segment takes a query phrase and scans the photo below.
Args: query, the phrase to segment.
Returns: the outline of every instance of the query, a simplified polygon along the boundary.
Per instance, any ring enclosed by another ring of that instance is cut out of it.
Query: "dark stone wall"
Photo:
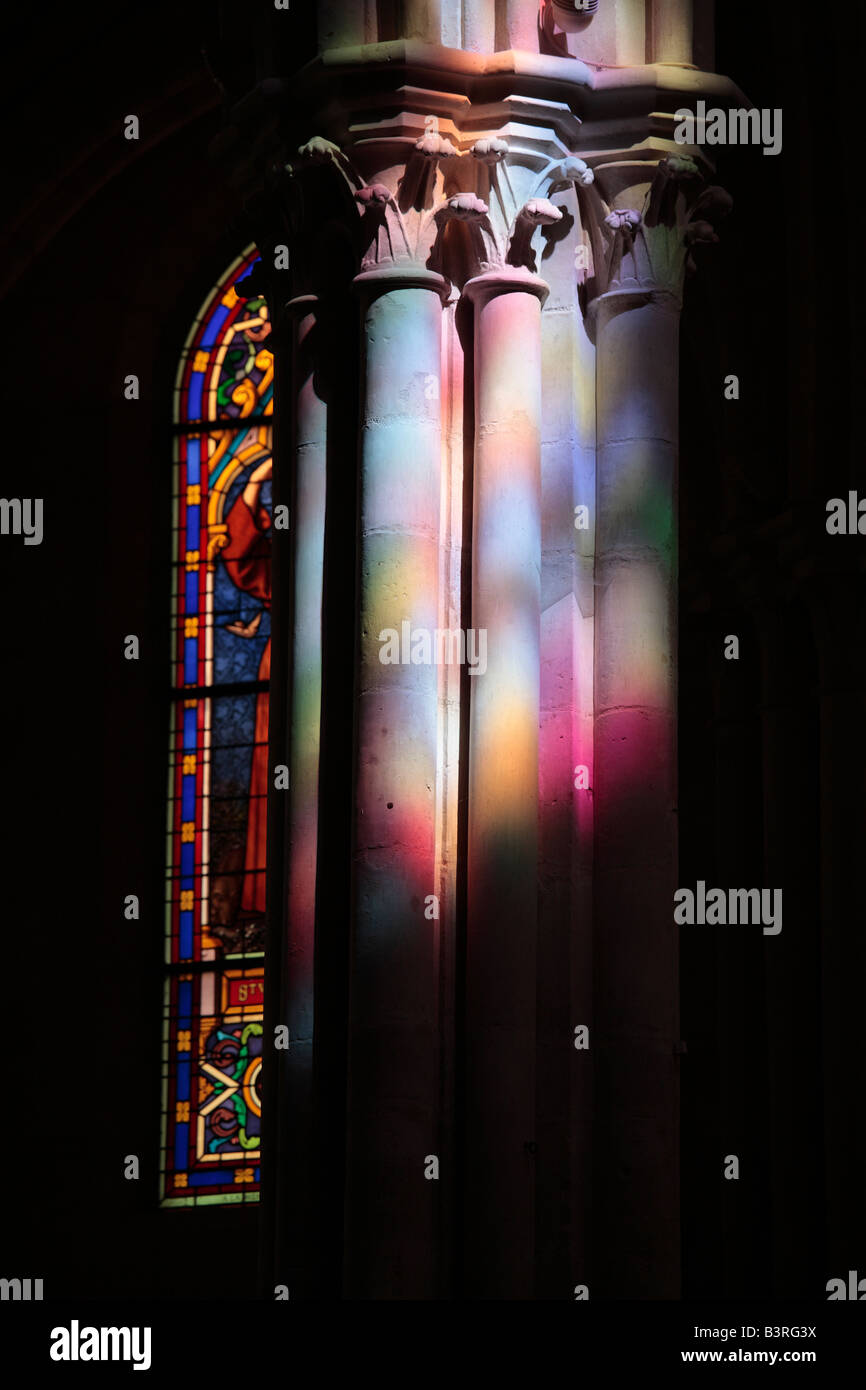
[[[10,432],[2,494],[44,497],[46,537],[38,548],[5,537],[0,553],[3,592],[16,616],[2,642],[5,788],[4,880],[13,890],[5,912],[14,959],[8,977],[10,1060],[17,1095],[3,1246],[4,1267],[44,1277],[46,1295],[251,1296],[255,1289],[256,1217],[252,1210],[157,1210],[164,828],[168,671],[171,392],[179,351],[200,301],[240,247],[228,229],[237,209],[206,152],[219,123],[219,94],[201,66],[195,24],[178,16],[174,44],[157,11],[86,36],[80,30],[43,35],[46,71],[19,99],[13,114],[24,174],[17,188],[25,227],[38,229],[37,243],[12,245],[20,272],[5,299],[4,413]],[[122,116],[140,113],[143,149],[122,140]],[[133,631],[141,640],[141,661],[122,660],[122,638]],[[140,895],[141,922],[123,920],[124,894]],[[62,68],[64,42],[81,60],[76,80]],[[140,377],[141,400],[123,400],[124,375]],[[123,1179],[126,1154],[140,1156],[141,1181]],[[47,147],[46,125],[57,130],[57,149]],[[176,112],[170,93],[187,93]]]
[[[751,149],[718,150],[718,179],[735,197],[735,210],[690,288],[683,320],[681,482],[680,795],[681,883],[782,887],[785,925],[775,939],[733,928],[682,929],[682,1030],[683,1034],[682,1179],[684,1290],[688,1297],[823,1297],[826,1280],[862,1264],[866,1230],[858,1176],[866,1159],[862,1113],[864,1051],[859,1023],[863,958],[856,844],[864,842],[864,753],[857,734],[866,704],[863,652],[864,568],[863,538],[826,535],[826,502],[866,483],[856,422],[857,381],[863,379],[862,282],[854,262],[856,238],[838,223],[854,154],[857,65],[862,48],[862,16],[815,31],[763,4],[750,7],[746,42],[741,17],[717,5],[717,69],[733,76],[757,107],[783,108],[784,152],[773,158]],[[720,383],[729,372],[740,375],[741,401],[725,402]],[[740,1155],[740,1182],[722,1181],[723,1156]],[[721,659],[726,634],[740,635],[740,662]]]

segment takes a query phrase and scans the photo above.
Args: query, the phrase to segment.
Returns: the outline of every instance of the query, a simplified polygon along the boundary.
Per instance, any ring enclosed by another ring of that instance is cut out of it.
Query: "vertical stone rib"
[[[441,30],[442,23],[441,0],[404,0],[403,37],[410,39],[415,38],[430,43],[439,43],[442,37]]]
[[[596,1166],[594,1185],[597,1284],[601,1297],[676,1298],[679,1290],[678,1179],[678,1080],[673,1047],[678,1035],[678,940],[673,918],[673,894],[676,887],[676,497],[679,312],[674,296],[619,291],[597,301],[597,491],[595,705],[595,954]]]
[[[646,35],[648,15],[645,0],[618,0],[614,12],[616,64],[620,66],[641,65],[646,62]]]
[[[495,0],[472,0],[464,5],[462,11],[462,47],[468,52],[487,54],[495,50],[495,31],[496,27]]]
[[[535,1096],[534,1091],[537,898],[541,516],[540,496],[541,402],[541,307],[548,286],[523,271],[485,273],[465,286],[475,306],[476,437],[473,512],[472,623],[476,633],[487,632],[487,669],[470,680],[467,901],[466,1259],[468,1296],[528,1299],[533,1288]]]
[[[438,607],[441,428],[440,416],[442,277],[419,266],[368,271],[356,278],[363,311],[360,530],[360,637],[355,786],[354,909],[350,971],[347,1198],[345,1273],[347,1296],[362,1298],[430,1298],[436,1296],[438,1182],[425,1179],[425,1157],[436,1153],[438,1125],[438,923],[425,917],[425,898],[439,891],[435,859],[438,672],[434,663],[382,664],[380,631],[436,632]]]
[[[653,0],[652,15],[652,48],[651,61],[658,63],[689,64],[693,63],[693,0]]]

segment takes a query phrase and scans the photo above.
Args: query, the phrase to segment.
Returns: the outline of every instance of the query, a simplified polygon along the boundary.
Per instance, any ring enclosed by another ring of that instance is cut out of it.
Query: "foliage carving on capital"
[[[320,293],[336,283],[325,260],[339,242],[339,260],[347,277],[385,267],[403,266],[434,269],[458,285],[488,270],[510,267],[537,272],[539,255],[548,254],[549,244],[567,238],[575,224],[573,198],[570,213],[553,198],[572,187],[584,192],[593,187],[594,171],[574,152],[547,153],[555,144],[546,133],[540,140],[541,158],[522,132],[515,152],[502,132],[489,132],[465,143],[452,127],[448,136],[439,130],[436,117],[427,117],[423,132],[362,142],[347,154],[336,142],[316,134],[299,147],[291,162],[272,170],[267,193],[271,205],[264,244],[273,243],[277,232],[290,245],[292,258],[292,294]]]
[[[556,240],[574,223],[551,199],[554,192],[570,185],[587,186],[593,182],[593,174],[584,161],[574,154],[549,159],[527,179],[527,167],[516,169],[510,164],[512,153],[506,140],[500,137],[484,137],[473,144],[468,152],[478,167],[476,186],[489,211],[487,219],[481,218],[473,235],[468,276],[507,266],[523,268],[533,273],[537,272],[537,255],[546,237]],[[521,196],[516,192],[515,179],[522,190]]]
[[[393,188],[381,180],[369,182],[362,177],[339,146],[321,136],[314,137],[298,150],[298,159],[291,171],[294,177],[302,180],[309,166],[328,167],[333,180],[342,181],[356,209],[356,218],[350,222],[351,237],[359,267],[363,272],[390,265],[425,265],[430,259],[433,239],[437,235],[435,190],[440,179],[440,165],[458,156],[457,147],[438,131],[435,118],[425,120],[425,132],[406,152],[402,174]]]
[[[502,249],[491,219],[488,204],[473,192],[463,192],[450,197],[434,210],[434,217],[437,229],[430,265],[444,274],[448,262],[450,277],[462,282],[485,269],[502,265]]]
[[[481,163],[491,166],[503,162],[508,154],[509,148],[506,140],[496,137],[490,137],[477,140],[471,149],[472,156]]]
[[[303,162],[310,164],[335,164],[341,167],[347,167],[348,163],[339,147],[333,142],[323,137],[316,136],[298,148],[298,158]]]
[[[670,296],[680,303],[685,278],[696,269],[692,248],[698,243],[717,243],[716,224],[730,213],[733,203],[726,191],[717,186],[705,186],[697,164],[689,158],[669,156],[658,163],[642,208],[608,208],[597,185],[584,188],[580,194],[582,222],[587,256],[578,276],[584,293],[590,302],[607,293],[631,290]]]
[[[537,267],[532,242],[538,228],[549,228],[564,221],[564,212],[547,198],[539,197],[532,197],[523,205],[514,222],[510,238],[507,260],[510,265],[519,266],[534,272]]]
[[[407,159],[404,173],[400,183],[400,202],[403,209],[413,208],[417,213],[429,207],[435,196],[436,187],[443,161],[449,161],[458,157],[458,149],[448,138],[440,134],[436,119],[428,116],[425,120],[425,133],[416,141]]]

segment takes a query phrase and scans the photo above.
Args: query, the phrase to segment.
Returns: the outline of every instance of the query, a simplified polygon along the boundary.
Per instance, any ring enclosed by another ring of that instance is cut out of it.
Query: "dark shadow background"
[[[206,154],[221,121],[218,75],[231,70],[239,94],[255,83],[254,6],[242,38],[211,3],[38,12],[15,7],[3,83],[7,213],[3,236],[2,495],[45,497],[45,540],[41,548],[2,538],[3,915],[6,1052],[2,1273],[45,1277],[47,1294],[252,1297],[255,1285],[256,1209],[156,1211],[158,1142],[171,389],[178,351],[201,298],[243,243],[236,201]],[[769,0],[755,0],[747,9],[719,4],[717,70],[731,75],[757,106],[784,108],[784,153],[774,160],[757,150],[719,151],[719,177],[736,201],[717,248],[704,248],[683,316],[681,494],[681,883],[782,886],[786,913],[782,936],[694,929],[682,951],[682,1194],[685,1297],[821,1296],[826,1279],[866,1264],[863,1005],[866,976],[858,876],[864,856],[864,539],[825,536],[825,501],[866,483],[854,420],[864,378],[859,228],[850,203],[863,16],[857,7],[819,31]],[[139,925],[124,922],[123,896],[134,891],[145,905]],[[740,376],[741,401],[725,402],[721,382],[730,371]],[[122,660],[122,637],[140,635],[143,660]],[[122,140],[125,114],[140,115],[141,142]],[[123,1180],[124,1155],[141,1156],[142,1181]],[[123,377],[140,375],[141,401],[123,401]],[[740,1183],[721,1179],[727,1153],[741,1159]],[[723,639],[740,635],[741,661],[722,660]],[[301,56],[309,37],[299,14],[293,43]]]

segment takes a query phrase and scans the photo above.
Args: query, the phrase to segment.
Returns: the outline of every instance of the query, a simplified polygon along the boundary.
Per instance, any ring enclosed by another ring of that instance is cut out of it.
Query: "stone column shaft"
[[[483,275],[465,287],[475,304],[476,443],[473,494],[472,627],[487,636],[487,669],[470,677],[467,868],[466,983],[467,1084],[465,1229],[469,1297],[531,1298],[534,1242],[534,1085],[538,839],[538,757],[540,701],[541,425],[541,302],[548,288],[533,275],[508,271]]]
[[[597,481],[595,707],[595,1027],[597,1164],[594,1187],[596,1285],[601,1296],[673,1298],[678,1296],[678,1075],[674,1047],[678,1034],[678,939],[673,917],[677,857],[676,710],[676,484],[678,424],[678,303],[674,296],[615,291],[597,301]]]
[[[268,934],[265,999],[267,1036],[273,1039],[276,1024],[289,1028],[289,1047],[265,1053],[263,1218],[269,1228],[262,1243],[265,1293],[272,1297],[275,1282],[288,1285],[290,1297],[306,1295],[311,1268],[312,1087],[313,971],[317,842],[319,737],[321,710],[321,621],[325,508],[327,411],[315,387],[317,299],[309,294],[287,304],[275,354],[275,395],[280,411],[274,427],[274,503],[289,507],[289,537],[276,533],[272,551],[272,651],[269,714],[269,762],[289,765],[289,791],[270,795],[268,829]]]
[[[436,1296],[436,1229],[439,1181],[425,1179],[425,1159],[438,1153],[438,923],[425,917],[425,899],[439,890],[435,859],[438,673],[431,654],[421,651],[419,633],[435,634],[438,606],[441,427],[440,416],[442,277],[420,267],[369,270],[355,279],[363,304],[363,365],[361,438],[359,663],[355,790],[354,907],[350,988],[345,1280],[348,1297],[429,1299]],[[383,665],[381,632],[396,632],[402,659]]]

